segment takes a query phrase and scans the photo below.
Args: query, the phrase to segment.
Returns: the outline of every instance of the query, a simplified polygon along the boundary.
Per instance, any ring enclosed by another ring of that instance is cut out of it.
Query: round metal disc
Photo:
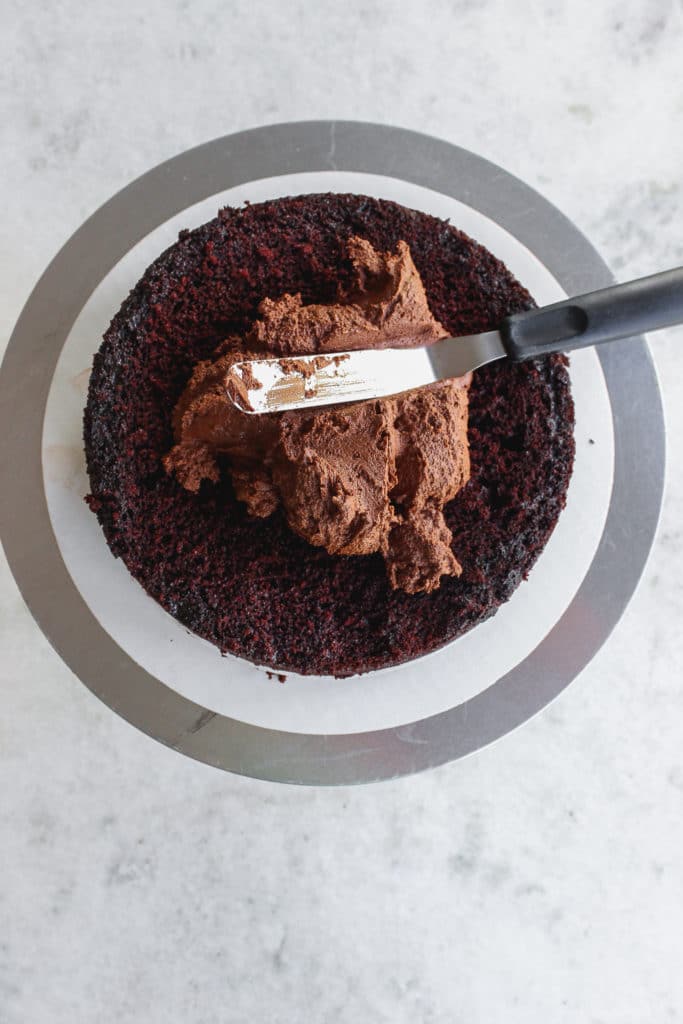
[[[536,255],[570,295],[612,284],[613,277],[598,253],[566,217],[531,188],[488,161],[444,141],[407,130],[368,123],[326,121],[272,125],[220,138],[172,158],[131,183],[92,215],[57,254],[34,289],[13,332],[0,373],[0,469],[0,534],[15,578],[31,612],[56,650],[79,678],[111,708],[147,734],[189,756],[230,771],[265,779],[303,784],[343,784],[368,782],[416,772],[463,756],[495,740],[537,713],[579,673],[608,637],[634,591],[646,561],[658,521],[664,478],[664,425],[657,378],[644,339],[599,350],[614,419],[615,457],[613,489],[604,530],[594,560],[571,604],[539,646],[494,685],[452,709],[408,725],[371,732],[322,736],[263,729],[223,716],[186,699],[139,666],[101,627],[72,581],[55,541],[44,491],[41,456],[43,414],[57,359],[74,322],[93,290],[117,262],[143,237],[183,209],[225,189],[257,179],[307,171],[355,171],[396,177],[459,199],[498,223]],[[638,380],[638,402],[633,397],[632,381]]]

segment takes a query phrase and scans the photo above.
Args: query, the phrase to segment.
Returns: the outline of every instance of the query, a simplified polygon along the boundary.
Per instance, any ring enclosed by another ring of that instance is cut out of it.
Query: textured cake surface
[[[253,519],[236,499],[227,473],[192,495],[164,471],[162,459],[173,444],[172,412],[197,360],[209,358],[223,337],[247,332],[262,298],[300,292],[304,302],[330,302],[351,266],[344,254],[344,241],[356,234],[380,250],[394,250],[401,239],[409,244],[434,316],[454,335],[491,329],[505,314],[532,306],[530,295],[489,252],[445,222],[385,201],[350,195],[319,195],[279,200],[220,213],[213,222],[186,233],[150,267],[116,315],[95,358],[84,422],[86,454],[91,486],[90,504],[98,517],[110,547],[149,594],[186,626],[226,651],[279,669],[343,675],[401,662],[441,646],[491,615],[525,577],[543,548],[564,504],[574,456],[573,411],[566,362],[561,356],[523,365],[500,364],[476,372],[470,391],[470,481],[444,509],[463,571],[461,577],[444,577],[438,591],[413,596],[390,588],[381,556],[333,556],[294,535],[280,509],[267,519]]]

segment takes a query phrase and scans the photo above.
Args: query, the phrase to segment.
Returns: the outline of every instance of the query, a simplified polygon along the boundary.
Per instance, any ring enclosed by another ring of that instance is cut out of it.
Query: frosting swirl
[[[203,480],[217,481],[223,466],[230,474],[235,492],[252,516],[268,517],[281,503],[291,529],[311,543],[339,555],[383,554],[391,586],[413,593],[435,590],[444,575],[460,575],[461,568],[451,549],[452,537],[443,517],[443,508],[469,479],[467,428],[469,376],[381,399],[318,410],[304,410],[256,416],[240,412],[227,395],[225,378],[230,365],[246,358],[386,347],[405,347],[430,344],[448,334],[430,312],[422,283],[406,242],[399,242],[395,253],[378,252],[365,239],[351,238],[346,245],[354,270],[352,289],[339,291],[336,303],[303,305],[299,294],[261,301],[258,318],[244,338],[227,338],[209,361],[199,362],[176,406],[173,421],[176,444],[164,459],[165,468],[188,490],[197,492]]]

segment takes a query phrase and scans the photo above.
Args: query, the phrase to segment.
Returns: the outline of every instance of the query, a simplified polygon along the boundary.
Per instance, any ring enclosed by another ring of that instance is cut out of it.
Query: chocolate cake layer
[[[507,313],[531,307],[531,296],[489,252],[447,223],[389,202],[351,195],[311,195],[221,211],[214,221],[186,233],[147,270],[112,322],[94,362],[84,426],[91,494],[88,498],[111,548],[150,595],[186,626],[224,650],[278,669],[345,675],[408,660],[444,644],[491,615],[524,578],[542,550],[563,507],[573,461],[573,407],[564,357],[517,365],[499,364],[476,372],[469,395],[470,480],[444,511],[463,574],[445,577],[431,593],[409,594],[390,587],[381,555],[332,555],[294,535],[280,509],[267,519],[252,518],[235,496],[228,473],[191,494],[165,472],[162,460],[173,444],[172,413],[197,361],[209,358],[224,337],[248,332],[263,298],[299,293],[305,303],[330,302],[353,271],[344,245],[352,235],[368,239],[377,250],[392,251],[404,240],[420,273],[433,316],[455,335],[488,330]]]

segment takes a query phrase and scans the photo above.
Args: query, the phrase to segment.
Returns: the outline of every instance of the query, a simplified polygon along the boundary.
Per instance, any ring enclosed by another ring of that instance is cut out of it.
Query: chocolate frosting
[[[175,446],[164,459],[165,466],[187,490],[197,492],[203,480],[218,481],[221,465],[227,466],[237,496],[253,516],[268,517],[281,502],[291,528],[311,544],[323,546],[332,554],[357,555],[382,552],[391,586],[413,593],[437,589],[443,575],[459,575],[462,570],[451,549],[452,537],[443,517],[443,508],[469,479],[469,454],[467,438],[468,377],[440,383],[388,398],[318,410],[256,415],[240,412],[226,394],[226,372],[234,362],[267,354],[284,356],[375,347],[404,347],[429,344],[448,334],[430,312],[421,279],[405,242],[399,242],[395,253],[378,252],[365,239],[351,238],[346,247],[354,269],[352,288],[339,291],[337,303],[303,305],[299,294],[261,301],[258,319],[244,338],[227,338],[212,359],[198,364],[174,411]]]

